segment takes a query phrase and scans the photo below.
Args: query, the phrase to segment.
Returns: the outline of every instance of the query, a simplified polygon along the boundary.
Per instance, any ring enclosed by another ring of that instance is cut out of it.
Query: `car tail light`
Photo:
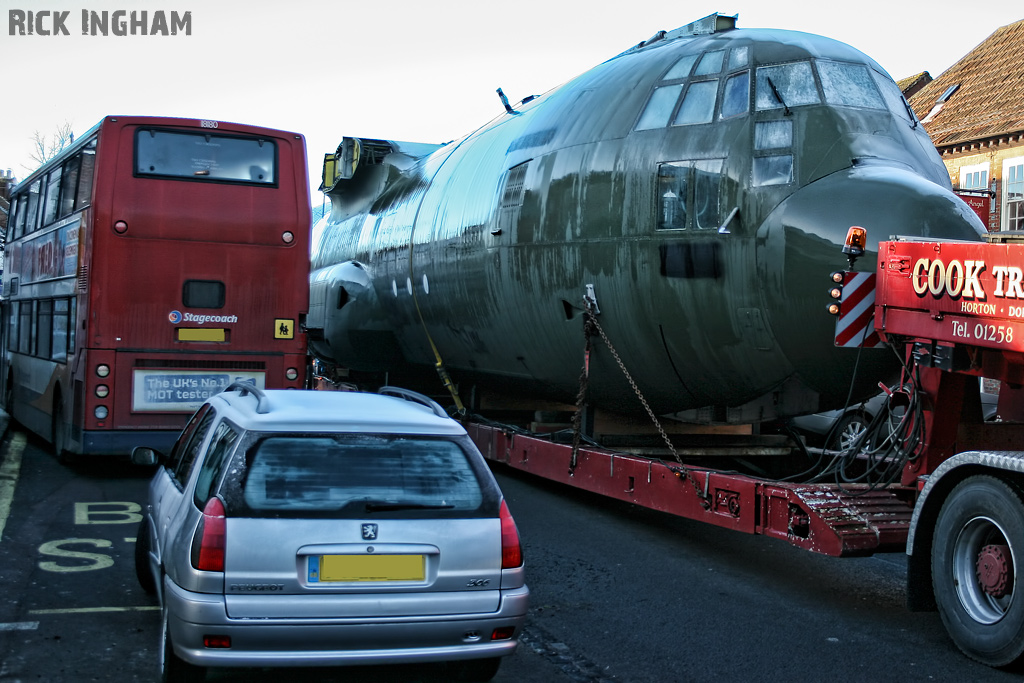
[[[521,566],[523,562],[520,540],[516,525],[508,509],[506,502],[502,500],[500,511],[502,550],[502,570]]]
[[[213,497],[206,504],[194,538],[192,552],[192,563],[195,568],[204,571],[223,572],[226,537],[226,523],[224,506],[219,498]]]
[[[515,626],[505,626],[496,628],[492,632],[491,639],[492,641],[503,640],[508,640],[512,638],[515,633]]]
[[[231,640],[230,636],[224,635],[204,635],[203,638],[204,647],[209,648],[226,649],[231,647]]]

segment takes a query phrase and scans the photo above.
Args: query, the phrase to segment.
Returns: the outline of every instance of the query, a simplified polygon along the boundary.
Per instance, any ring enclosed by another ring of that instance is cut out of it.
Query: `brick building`
[[[933,80],[929,72],[925,71],[918,74],[897,81],[897,85],[905,97],[909,100],[924,87]]]
[[[954,187],[960,190],[977,190],[976,195],[988,197],[987,224],[990,230],[1024,230],[1024,19],[1000,28],[950,68],[910,96],[910,103],[931,137],[947,168]]]

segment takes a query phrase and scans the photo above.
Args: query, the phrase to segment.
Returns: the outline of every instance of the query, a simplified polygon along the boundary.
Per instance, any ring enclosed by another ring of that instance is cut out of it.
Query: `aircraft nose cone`
[[[820,394],[822,406],[843,407],[857,365],[856,399],[872,395],[879,381],[889,383],[895,380],[896,360],[890,350],[859,354],[857,350],[834,348],[835,318],[828,313],[830,274],[838,270],[873,272],[877,265],[878,243],[894,236],[979,240],[985,229],[975,213],[947,188],[935,184],[906,169],[882,164],[866,164],[835,173],[800,189],[779,205],[762,225],[758,233],[758,265],[768,322],[786,358],[804,383]],[[866,253],[851,268],[842,250],[849,227],[856,225],[867,229]]]

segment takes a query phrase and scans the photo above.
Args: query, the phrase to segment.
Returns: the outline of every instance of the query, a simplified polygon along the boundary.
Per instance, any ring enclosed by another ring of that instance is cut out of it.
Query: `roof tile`
[[[942,147],[1024,131],[1024,19],[1000,28],[955,64],[911,97],[910,104],[922,120],[936,147]],[[945,103],[937,101],[951,87],[960,86]]]

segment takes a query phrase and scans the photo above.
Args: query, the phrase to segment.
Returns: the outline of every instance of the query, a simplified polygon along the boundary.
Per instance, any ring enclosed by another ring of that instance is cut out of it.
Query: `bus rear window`
[[[150,129],[140,129],[136,134],[135,161],[136,175],[272,185],[276,184],[276,148],[274,142],[268,139],[236,137],[203,133],[189,133]]]

